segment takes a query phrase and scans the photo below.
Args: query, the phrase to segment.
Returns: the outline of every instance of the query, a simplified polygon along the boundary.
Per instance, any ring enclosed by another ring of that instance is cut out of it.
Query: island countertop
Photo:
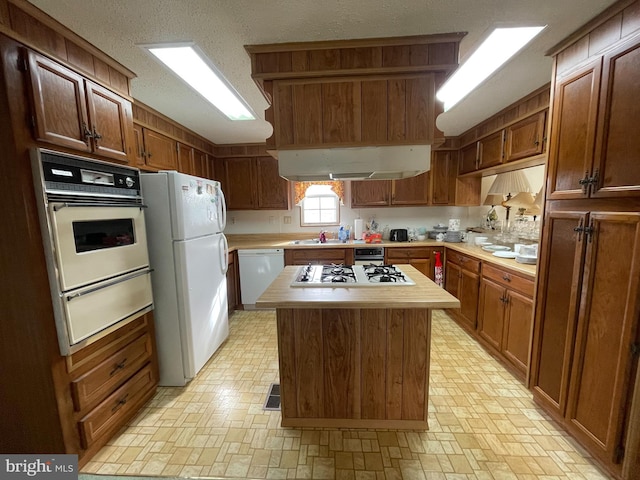
[[[397,266],[416,283],[413,285],[373,285],[348,287],[292,287],[291,285],[301,266],[287,266],[258,299],[256,303],[257,308],[327,308],[382,309],[386,308],[407,309],[460,308],[459,300],[440,287],[412,266],[403,264]]]

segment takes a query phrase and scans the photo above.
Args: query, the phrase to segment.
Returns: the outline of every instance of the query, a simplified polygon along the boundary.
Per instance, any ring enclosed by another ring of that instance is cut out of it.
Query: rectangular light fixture
[[[438,91],[436,97],[444,103],[445,112],[451,108],[487,78],[538,34],[546,26],[538,26],[534,27],[502,28],[496,28],[477,49],[455,72]]]
[[[184,43],[180,44],[167,44],[141,45],[146,49],[230,119],[235,121],[240,120],[254,120],[255,116],[218,70],[199,48],[192,43]]]

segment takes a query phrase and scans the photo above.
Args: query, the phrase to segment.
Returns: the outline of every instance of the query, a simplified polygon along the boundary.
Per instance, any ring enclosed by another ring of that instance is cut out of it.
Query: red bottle
[[[435,254],[435,276],[434,276],[436,284],[441,287],[443,286],[443,267],[441,259],[441,252],[434,252]]]

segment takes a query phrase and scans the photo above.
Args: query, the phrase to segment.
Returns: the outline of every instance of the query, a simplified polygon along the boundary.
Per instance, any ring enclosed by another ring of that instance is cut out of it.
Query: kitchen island
[[[387,428],[427,429],[427,418],[431,325],[431,310],[435,308],[457,308],[461,303],[410,265],[401,265],[402,270],[416,285],[321,286],[291,287],[301,267],[288,265],[257,301],[257,308],[276,308],[279,361],[282,426],[314,427]]]

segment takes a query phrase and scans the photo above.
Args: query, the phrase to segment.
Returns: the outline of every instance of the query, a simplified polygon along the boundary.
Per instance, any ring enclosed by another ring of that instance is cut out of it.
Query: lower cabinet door
[[[465,269],[461,269],[460,274],[460,295],[459,299],[461,303],[461,314],[465,321],[474,329],[476,328],[478,307],[480,278],[478,274]]]
[[[532,298],[511,291],[507,291],[506,298],[506,311],[503,336],[502,339],[502,352],[507,359],[517,368],[523,373],[527,371],[531,333],[533,306],[533,302]]]
[[[505,288],[484,278],[481,280],[480,293],[480,307],[478,331],[480,336],[499,352],[501,350],[503,329],[504,325],[504,306]]]

